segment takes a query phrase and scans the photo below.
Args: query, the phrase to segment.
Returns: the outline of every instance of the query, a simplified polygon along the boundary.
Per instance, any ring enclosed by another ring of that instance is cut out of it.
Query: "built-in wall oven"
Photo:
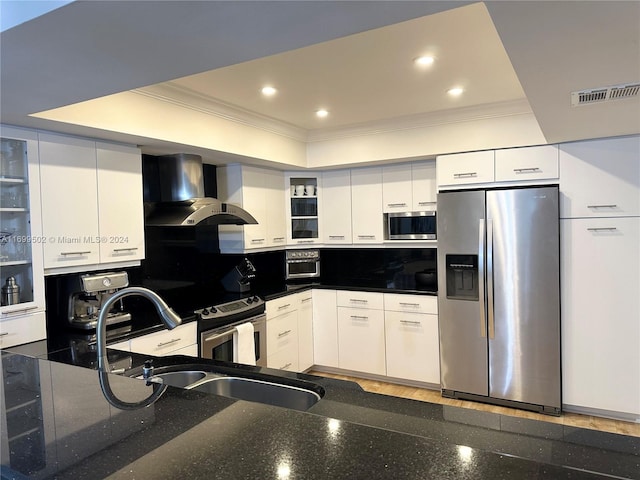
[[[233,301],[195,311],[198,319],[199,341],[199,353],[202,358],[212,359],[229,362],[234,362],[234,334],[237,326],[247,322],[251,322],[254,330],[254,338],[256,365],[266,367],[267,361],[266,316],[264,301],[255,295],[247,298]]]

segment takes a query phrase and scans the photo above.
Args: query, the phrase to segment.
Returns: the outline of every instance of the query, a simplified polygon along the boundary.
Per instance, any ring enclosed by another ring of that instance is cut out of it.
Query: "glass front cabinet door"
[[[289,221],[287,226],[288,234],[288,244],[293,245],[315,244],[320,242],[320,227],[319,223],[320,215],[319,209],[320,181],[320,177],[312,176],[307,176],[297,173],[287,173],[285,187],[287,190],[287,212]]]
[[[0,316],[0,348],[45,338],[44,315],[45,306],[44,295],[44,281],[42,247],[43,242],[56,240],[42,238],[40,215],[39,167],[37,133],[26,130],[2,126],[0,130],[0,151],[1,159],[0,182],[0,285],[1,289]]]

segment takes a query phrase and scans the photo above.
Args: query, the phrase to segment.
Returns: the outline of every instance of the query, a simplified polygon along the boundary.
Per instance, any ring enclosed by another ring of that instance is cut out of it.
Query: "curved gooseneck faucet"
[[[101,309],[97,322],[97,345],[99,382],[104,396],[111,405],[123,410],[129,410],[146,407],[155,402],[167,389],[167,385],[153,384],[153,393],[147,398],[138,402],[126,402],[119,399],[114,394],[109,384],[109,374],[110,370],[106,350],[106,319],[109,311],[117,300],[129,296],[141,296],[151,301],[166,327],[170,330],[181,324],[181,319],[154,291],[141,287],[127,287],[117,292],[107,300]]]

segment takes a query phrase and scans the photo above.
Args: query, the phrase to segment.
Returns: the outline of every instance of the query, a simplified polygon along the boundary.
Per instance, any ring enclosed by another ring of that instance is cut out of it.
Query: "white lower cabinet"
[[[562,252],[561,273],[563,380],[563,403],[568,406],[629,414],[640,420],[640,217],[623,218],[589,218],[561,220],[561,248]]]
[[[309,290],[296,295],[299,301],[298,304],[298,365],[299,371],[305,371],[311,368],[314,364],[313,331],[313,299],[312,290]]]
[[[274,318],[267,317],[267,367],[283,370],[298,371],[298,366],[299,362],[298,357],[298,313],[297,309],[293,309]],[[289,297],[285,297],[292,302],[296,300]]]
[[[338,341],[337,296],[336,290],[313,289],[312,293],[313,297],[313,344],[314,364],[321,366],[339,368]]]
[[[197,357],[197,322],[192,322],[178,326],[172,330],[164,330],[128,340],[129,347],[129,351],[136,353],[158,356],[173,355],[187,355],[190,353]],[[125,347],[127,342],[122,342],[118,344],[109,345],[109,348],[126,349]]]
[[[39,312],[28,315],[22,315],[11,317],[3,317],[0,321],[0,348],[5,348],[40,340],[46,338],[46,323],[45,312]]]

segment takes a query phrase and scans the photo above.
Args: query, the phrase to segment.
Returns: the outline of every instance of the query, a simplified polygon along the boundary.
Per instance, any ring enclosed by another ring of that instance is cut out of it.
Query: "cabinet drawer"
[[[4,348],[23,344],[44,339],[46,338],[46,321],[45,312],[39,312],[34,314],[23,316],[4,319],[0,320],[0,348]]]
[[[496,150],[495,155],[495,181],[518,181],[552,179],[557,179],[559,174],[558,163],[558,157],[559,153],[557,145],[545,145],[541,146]]]
[[[438,185],[459,185],[483,183],[490,183],[494,181],[494,161],[495,155],[493,150],[446,155],[437,157],[437,165],[436,172]]]
[[[267,355],[269,356],[275,353],[281,349],[285,349],[294,344],[297,352],[297,338],[298,334],[297,319],[297,312],[292,311],[267,321]]]
[[[297,309],[297,299],[295,294],[285,296],[266,302],[265,307],[267,319],[269,320],[283,314]]]
[[[437,296],[408,295],[404,294],[388,294],[384,293],[384,307],[386,311],[421,313],[438,314]]]
[[[197,322],[192,322],[180,326],[172,330],[165,330],[129,340],[131,352],[151,355],[162,356],[197,343]]]
[[[298,352],[296,344],[292,344],[272,354],[268,354],[267,363],[267,367],[281,370],[292,371],[299,371],[298,364]]]
[[[384,309],[384,298],[382,293],[370,292],[348,291],[337,291],[337,307],[343,307],[362,308],[382,310]]]

